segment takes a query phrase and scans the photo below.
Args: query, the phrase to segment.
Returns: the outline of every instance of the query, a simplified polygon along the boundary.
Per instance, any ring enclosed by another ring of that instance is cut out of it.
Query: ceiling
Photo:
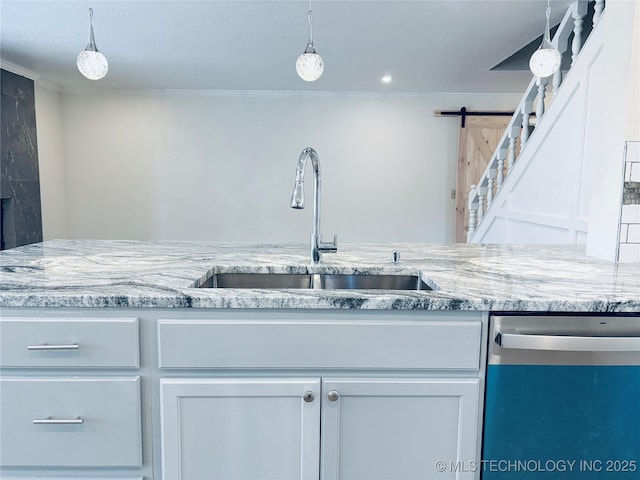
[[[325,61],[325,72],[317,82],[307,83],[298,78],[295,71],[296,58],[305,48],[308,35],[308,0],[163,1],[106,0],[70,1],[0,0],[0,57],[6,64],[21,67],[64,89],[91,88],[351,92],[388,92],[522,93],[531,78],[529,71],[490,71],[494,67],[543,33],[546,0],[415,0],[411,1],[357,0],[313,0],[314,45]],[[76,70],[75,59],[88,41],[88,7],[93,7],[96,44],[109,61],[109,74],[95,83],[86,79]],[[552,0],[551,21],[558,24],[571,1]],[[391,84],[383,84],[380,80],[385,73],[393,76]]]

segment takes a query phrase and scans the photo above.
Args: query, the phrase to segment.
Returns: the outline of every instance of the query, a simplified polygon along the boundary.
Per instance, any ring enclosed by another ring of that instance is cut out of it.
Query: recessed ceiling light
[[[392,76],[390,75],[386,75],[381,78],[381,82],[386,84],[391,83],[392,79]]]

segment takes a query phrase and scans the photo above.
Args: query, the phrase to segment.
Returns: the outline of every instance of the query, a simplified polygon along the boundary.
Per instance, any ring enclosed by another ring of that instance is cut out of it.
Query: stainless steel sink
[[[353,274],[324,274],[320,276],[321,284],[320,288],[327,289],[365,289],[388,290],[432,290],[429,286],[416,275],[373,274],[369,275]]]
[[[325,289],[330,290],[345,289],[349,290],[358,289],[393,290],[432,290],[429,286],[416,275],[370,274],[290,274],[268,273],[218,273],[210,276],[197,287],[200,288],[228,288],[261,289]]]
[[[289,274],[267,273],[218,273],[209,276],[198,288],[234,288],[257,289],[308,289],[312,288],[312,284],[313,276],[309,274]]]

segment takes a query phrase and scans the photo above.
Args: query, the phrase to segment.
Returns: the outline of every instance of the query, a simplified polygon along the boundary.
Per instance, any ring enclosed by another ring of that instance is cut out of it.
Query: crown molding
[[[45,88],[57,92],[61,92],[61,86],[46,79],[36,72],[0,58],[0,68],[10,72],[24,77],[34,81],[34,84],[38,87]]]
[[[35,81],[40,78],[40,74],[36,72],[15,64],[7,61],[1,58],[0,59],[0,67],[5,70],[10,72],[30,79]]]
[[[139,89],[117,88],[100,88],[72,87],[66,86],[61,89],[62,93],[82,95],[117,95],[171,97],[273,97],[351,97],[374,98],[423,98],[446,97],[497,97],[501,98],[512,97],[520,99],[523,94],[510,92],[502,93],[468,92],[360,92],[338,91],[282,91],[260,90],[210,90],[188,89]]]

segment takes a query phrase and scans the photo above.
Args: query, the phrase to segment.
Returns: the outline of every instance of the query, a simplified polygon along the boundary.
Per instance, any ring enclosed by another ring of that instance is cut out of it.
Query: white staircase
[[[593,82],[602,76],[591,74],[599,68],[598,59],[603,49],[604,28],[597,28],[604,12],[604,0],[578,0],[568,9],[551,42],[563,55],[571,57],[571,68],[566,71],[560,70],[550,78],[532,78],[479,183],[471,187],[469,198],[468,242],[476,243],[586,243],[589,223],[590,196],[593,168],[585,153],[586,137],[590,128],[587,117],[599,114],[591,108],[594,91],[604,95],[607,87]],[[590,8],[594,9],[593,28],[587,40],[582,38],[584,20]]]

